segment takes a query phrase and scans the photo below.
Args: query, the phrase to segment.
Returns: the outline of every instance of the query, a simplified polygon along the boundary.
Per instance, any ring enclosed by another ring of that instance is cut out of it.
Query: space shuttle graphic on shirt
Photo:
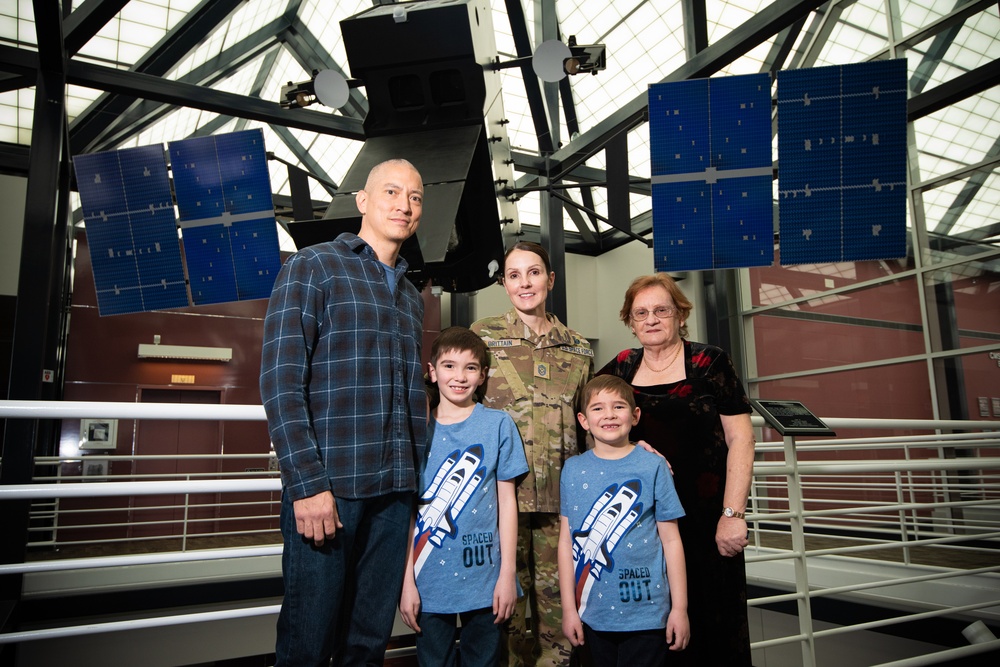
[[[573,552],[576,581],[576,601],[580,615],[584,611],[593,582],[600,580],[604,570],[614,570],[614,560],[612,554],[621,539],[642,512],[643,504],[638,501],[641,490],[641,483],[637,478],[619,485],[611,484],[594,503],[579,529],[572,532]]]
[[[427,544],[440,547],[446,538],[455,536],[458,530],[456,521],[469,499],[479,486],[486,473],[486,467],[481,465],[484,455],[483,445],[476,444],[468,447],[464,452],[456,450],[449,454],[436,472],[429,486],[419,499],[414,538],[414,562],[415,576],[419,572],[432,549]]]

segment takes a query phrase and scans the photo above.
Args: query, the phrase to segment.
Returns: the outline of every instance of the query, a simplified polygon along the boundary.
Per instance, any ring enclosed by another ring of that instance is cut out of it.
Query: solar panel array
[[[672,271],[769,265],[773,260],[773,231],[770,78],[763,74],[650,85],[649,100],[655,270]]]
[[[258,129],[220,135],[170,142],[169,150],[193,302],[197,305],[268,297],[280,266],[279,248],[262,131]]]
[[[73,157],[97,290],[99,314],[114,315],[188,306],[268,297],[281,262],[262,131],[248,131],[175,142],[169,145],[187,269],[186,281],[165,154],[161,144]]]
[[[779,227],[780,255],[782,265],[905,257],[906,173],[906,60],[901,59],[830,67],[784,71],[778,73]],[[657,271],[678,271],[770,265],[773,260],[773,220],[770,79],[767,74],[657,84],[649,87],[650,136],[653,206],[654,263]]]
[[[781,263],[788,264],[887,259],[905,256],[906,174],[906,60],[899,59],[783,72],[778,73],[779,220]]]
[[[163,146],[147,146],[73,157],[96,286],[99,312],[101,316],[140,312],[189,305]]]

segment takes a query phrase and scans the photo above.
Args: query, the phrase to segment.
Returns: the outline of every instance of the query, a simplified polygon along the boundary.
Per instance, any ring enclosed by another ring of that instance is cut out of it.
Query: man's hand
[[[327,538],[331,539],[335,536],[337,529],[343,527],[338,515],[335,498],[329,490],[309,497],[294,501],[293,506],[296,523],[297,532],[302,535],[308,540],[312,540],[317,547],[322,546]]]

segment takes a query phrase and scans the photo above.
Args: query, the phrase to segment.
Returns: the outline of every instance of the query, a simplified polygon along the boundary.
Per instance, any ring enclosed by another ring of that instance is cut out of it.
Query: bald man
[[[406,160],[391,160],[375,166],[355,200],[363,219],[359,234],[344,233],[332,241],[303,249],[286,260],[276,280],[265,319],[260,388],[282,480],[281,528],[284,542],[282,564],[285,592],[277,626],[276,667],[329,665],[332,656],[336,665],[382,665],[400,593],[411,509],[416,485],[415,463],[424,457],[426,406],[420,356],[423,315],[422,297],[405,276],[407,263],[398,255],[403,242],[417,230],[422,210],[423,186],[419,172]]]

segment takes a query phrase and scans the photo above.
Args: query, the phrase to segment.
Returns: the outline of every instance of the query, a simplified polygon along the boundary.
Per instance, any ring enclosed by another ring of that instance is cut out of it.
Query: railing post
[[[190,494],[185,492],[184,497],[184,508],[182,528],[182,539],[181,550],[182,552],[186,551],[186,546],[188,531],[189,505],[189,500]],[[192,478],[188,475],[184,478],[188,481]]]
[[[794,435],[783,437],[785,461],[790,470],[787,476],[788,499],[789,505],[791,534],[797,594],[801,596],[797,601],[800,634],[804,637],[801,642],[803,667],[815,667],[815,643],[813,633],[804,526],[804,505],[801,488],[801,482],[798,470],[796,450]]]
[[[906,546],[909,541],[907,523],[907,510],[901,508],[898,512],[900,538],[903,544],[902,553],[904,564],[910,565],[910,551],[908,546]],[[897,470],[894,474],[894,479],[896,486],[896,499],[898,504],[904,505],[904,497],[902,483],[902,474]],[[914,526],[918,525],[917,519],[914,513]],[[910,487],[912,491],[912,483]]]

